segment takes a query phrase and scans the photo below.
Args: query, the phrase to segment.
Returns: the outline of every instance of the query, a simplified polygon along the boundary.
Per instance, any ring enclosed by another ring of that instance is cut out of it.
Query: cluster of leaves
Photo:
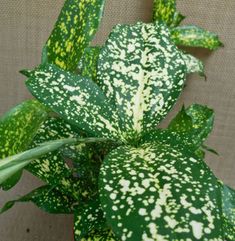
[[[116,25],[103,47],[91,47],[90,43],[98,27],[104,7],[104,0],[66,0],[65,4],[52,33],[43,49],[41,65],[31,71],[27,70],[21,71],[27,78],[26,85],[37,100],[26,101],[7,113],[0,121],[0,142],[2,147],[0,153],[0,184],[3,190],[8,190],[18,182],[24,168],[41,179],[45,185],[18,199],[8,202],[0,211],[1,213],[9,209],[17,202],[32,202],[42,209],[50,213],[74,214],[74,228],[75,240],[134,240],[235,240],[235,192],[216,178],[204,162],[205,150],[211,150],[203,144],[212,129],[214,117],[213,111],[207,107],[195,104],[187,108],[183,108],[165,130],[156,127],[161,122],[176,102],[184,87],[187,74],[197,72],[204,75],[204,65],[194,57],[178,49],[175,45],[182,45],[215,49],[221,45],[217,35],[195,26],[178,26],[184,18],[176,9],[176,0],[155,0],[153,24],[138,23],[134,25]]]

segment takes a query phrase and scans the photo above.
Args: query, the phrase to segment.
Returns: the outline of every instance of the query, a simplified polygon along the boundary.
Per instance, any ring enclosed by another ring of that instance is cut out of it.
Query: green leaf
[[[15,203],[20,202],[32,202],[40,208],[46,212],[54,214],[69,214],[73,212],[73,203],[74,201],[70,198],[66,196],[61,194],[58,190],[50,186],[43,186],[34,190],[28,194],[15,200],[10,201],[5,204],[3,208],[0,209],[0,214],[1,214],[6,211],[13,207]]]
[[[185,134],[191,139],[194,146],[199,148],[203,143],[213,128],[214,118],[214,111],[205,106],[204,106],[196,104],[189,106],[187,109],[183,108],[178,114],[171,122],[169,125],[168,129],[174,132],[177,132],[181,134]]]
[[[170,26],[177,21],[175,19],[176,7],[176,0],[154,0],[153,3],[153,20],[156,21],[162,21],[166,23],[169,27]],[[178,20],[178,17],[177,18]]]
[[[180,23],[187,17],[184,16],[180,13],[176,11],[174,14],[173,20],[171,26],[172,27],[178,27],[176,26],[180,25]]]
[[[203,62],[193,56],[189,54],[183,54],[182,56],[185,61],[187,68],[187,72],[188,74],[195,73],[199,73],[199,75],[204,76],[205,76],[204,70],[204,66]]]
[[[72,138],[67,138],[69,139],[64,139],[52,141],[44,143],[37,147],[18,154],[11,156],[8,157],[4,159],[0,160],[0,184],[4,183],[7,180],[12,176],[16,174],[19,170],[20,171],[31,162],[35,159],[36,159],[50,152],[54,151],[67,144],[73,144],[77,142],[79,140]]]
[[[0,120],[0,147],[1,145],[0,154],[0,159],[13,155],[25,150],[29,145],[36,134],[37,131],[46,118],[48,114],[46,109],[43,105],[38,102],[34,100],[29,100],[20,104],[12,109],[3,116]],[[1,186],[4,190],[8,190],[14,186],[18,182],[22,174],[21,171],[5,181]]]
[[[171,33],[171,37],[174,43],[177,45],[192,47],[199,47],[206,48],[210,50],[215,50],[222,46],[223,45],[216,34],[193,25],[189,25],[187,26],[182,26],[174,28],[172,28]]]
[[[79,241],[77,240],[84,241],[119,241],[114,235],[111,229],[107,228],[106,228],[102,230],[94,230],[90,232],[87,236],[81,239],[75,239],[75,241]]]
[[[31,76],[26,83],[31,93],[42,102],[63,117],[67,121],[82,130],[88,133],[92,136],[112,138],[117,138],[118,134],[118,122],[114,107],[102,92],[101,90],[91,79],[72,74],[62,70],[54,65],[43,65],[32,72]]]
[[[127,146],[118,148],[109,154],[105,160],[101,169],[99,187],[100,185],[100,200],[108,223],[116,235],[122,240],[188,240],[223,240],[220,199],[220,188],[216,179],[203,160],[190,153],[186,149],[180,150],[166,145],[146,144],[137,148]]]
[[[83,204],[79,204],[75,209],[74,216],[74,228],[75,240],[80,240],[91,232],[95,229],[100,230],[104,228],[106,223],[99,199],[98,197],[97,197],[92,200],[88,202]]]
[[[82,76],[87,77],[91,79],[96,82],[97,76],[97,64],[100,51],[100,47],[90,47],[86,48],[82,57],[79,63],[78,67],[79,71]]]
[[[234,190],[227,186],[220,183],[221,187],[222,202],[223,212],[223,218],[225,235],[226,241],[231,241],[235,240],[235,190]]]
[[[186,67],[180,51],[171,42],[169,33],[165,25],[160,23],[152,24],[137,23],[136,25],[119,25],[115,27],[105,45],[101,50],[98,63],[98,82],[106,96],[111,100],[116,107],[119,117],[119,124],[124,138],[128,138],[133,133],[138,135],[143,129],[154,128],[166,115],[175,103],[184,86],[186,71]]]
[[[89,44],[93,38],[99,25],[102,16],[105,0],[66,0],[52,33],[48,40],[46,44],[47,48],[47,57],[49,63],[55,64],[63,69],[71,71],[75,70],[79,61],[83,54],[84,50]]]
[[[78,197],[81,193],[81,189],[77,187],[80,183],[79,180],[75,180],[72,171],[65,162],[64,158],[62,157],[61,150],[56,150],[42,157],[31,162],[25,169],[51,186],[59,186],[61,192],[65,194],[69,194],[74,197]],[[35,147],[47,141],[68,138],[79,138],[78,134],[74,131],[73,127],[61,119],[57,118],[48,118],[42,125],[33,141],[31,147]],[[84,145],[83,143],[79,145]]]

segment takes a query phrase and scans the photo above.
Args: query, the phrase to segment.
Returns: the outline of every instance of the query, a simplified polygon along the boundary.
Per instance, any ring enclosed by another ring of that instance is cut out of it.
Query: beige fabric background
[[[207,144],[219,151],[220,156],[208,155],[206,160],[218,177],[231,186],[235,187],[235,66],[235,0],[181,0],[178,5],[184,15],[188,16],[186,23],[194,23],[218,33],[225,44],[225,48],[212,53],[205,50],[189,50],[206,63],[207,82],[196,75],[190,77],[186,88],[172,114],[184,104],[188,105],[194,103],[206,104],[215,110],[216,114],[215,128]],[[64,0],[51,1],[47,0],[0,0],[0,115],[4,112],[21,101],[30,97],[24,85],[24,77],[17,72],[23,68],[32,68],[40,62],[41,49],[50,32]],[[31,204],[17,204],[12,210],[0,216],[0,241],[72,241],[72,218],[61,215],[55,216],[43,213]],[[152,0],[107,0],[105,15],[100,29],[94,42],[102,44],[115,23],[133,23],[139,20],[148,22],[151,18]],[[28,174],[25,174],[23,179],[17,187],[9,193],[0,192],[0,206],[6,201],[18,195],[23,194],[40,185],[40,182]]]

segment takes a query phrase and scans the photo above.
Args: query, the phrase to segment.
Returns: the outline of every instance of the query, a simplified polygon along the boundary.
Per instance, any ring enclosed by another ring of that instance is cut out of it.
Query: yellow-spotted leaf
[[[61,68],[66,70],[73,71],[75,70],[79,61],[83,54],[84,50],[89,44],[93,38],[99,25],[102,16],[105,0],[66,0],[56,23],[51,35],[48,40],[46,44],[46,48],[45,52],[48,56],[42,58],[50,63],[55,64]]]
[[[235,240],[235,190],[234,190],[227,186],[221,183],[220,182],[221,188],[222,203],[223,217],[223,221],[225,236],[225,240],[227,241],[231,241]]]
[[[79,63],[78,68],[79,73],[83,76],[91,79],[96,82],[97,76],[97,64],[100,51],[100,47],[89,47],[87,48],[86,48],[82,57]]]
[[[31,93],[46,105],[63,117],[67,121],[77,127],[93,136],[111,138],[117,138],[118,134],[118,122],[116,113],[114,107],[98,86],[91,79],[66,72],[53,65],[44,65],[31,72],[31,76],[26,83]]]
[[[22,103],[12,109],[0,118],[0,147],[1,145],[0,154],[0,159],[16,154],[27,149],[27,148],[32,141],[35,135],[41,124],[43,123],[47,116],[47,111],[45,107],[37,101],[33,100],[29,100]],[[18,172],[8,180],[6,180],[2,185],[3,190],[7,190],[14,186],[19,180],[21,176],[21,172]]]
[[[66,139],[61,139],[43,143],[40,145],[36,147],[20,153],[8,157],[4,159],[0,160],[0,185],[1,185],[7,180],[13,176],[18,172],[20,171],[31,162],[36,159],[44,155],[54,151],[60,148],[65,145],[71,145],[76,143],[80,141],[74,138],[68,138]]]
[[[136,135],[146,128],[153,128],[164,118],[175,103],[183,88],[186,74],[186,66],[181,53],[176,46],[172,44],[168,30],[164,24],[159,23],[153,24],[138,23],[135,25],[119,25],[115,27],[105,45],[101,50],[98,62],[98,84],[106,95],[113,103],[116,107],[119,117],[119,123],[124,139],[133,134]]]
[[[71,214],[73,211],[74,200],[69,197],[62,194],[61,194],[59,190],[50,186],[43,186],[34,190],[28,194],[15,200],[10,201],[5,204],[3,208],[0,209],[0,214],[8,210],[13,207],[16,203],[21,202],[32,202],[41,209],[46,212],[54,214]]]
[[[161,240],[223,240],[223,230],[221,216],[220,186],[218,184],[217,180],[205,163],[201,159],[187,151],[187,149],[179,150],[168,145],[152,144],[146,144],[137,148],[127,146],[118,148],[109,154],[105,160],[101,169],[99,182],[100,192],[100,198],[103,210],[108,223],[117,237],[124,241]]]
[[[193,141],[191,141],[196,148],[199,148],[203,143],[206,139],[212,130],[213,129],[214,119],[214,111],[208,107],[196,104],[194,104],[185,109],[184,106],[182,109],[177,115],[171,122],[169,125],[168,129],[174,132],[178,132],[178,133],[183,135],[185,134]]]
[[[174,21],[175,17],[176,9],[176,0],[154,0],[153,3],[153,20],[156,21],[161,21],[165,22],[168,26],[171,26]]]
[[[174,28],[171,29],[171,38],[173,42],[177,45],[183,46],[194,47],[199,47],[206,48],[210,50],[215,50],[217,49],[223,45],[219,39],[218,35],[212,32],[203,29],[197,26],[191,25],[187,25],[189,26],[182,26]]]

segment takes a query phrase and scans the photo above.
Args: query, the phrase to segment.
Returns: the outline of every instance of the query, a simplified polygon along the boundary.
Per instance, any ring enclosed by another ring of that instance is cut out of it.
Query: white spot
[[[202,238],[203,232],[203,223],[202,223],[195,221],[191,221],[190,224],[192,227],[194,237],[199,240],[200,239]]]

